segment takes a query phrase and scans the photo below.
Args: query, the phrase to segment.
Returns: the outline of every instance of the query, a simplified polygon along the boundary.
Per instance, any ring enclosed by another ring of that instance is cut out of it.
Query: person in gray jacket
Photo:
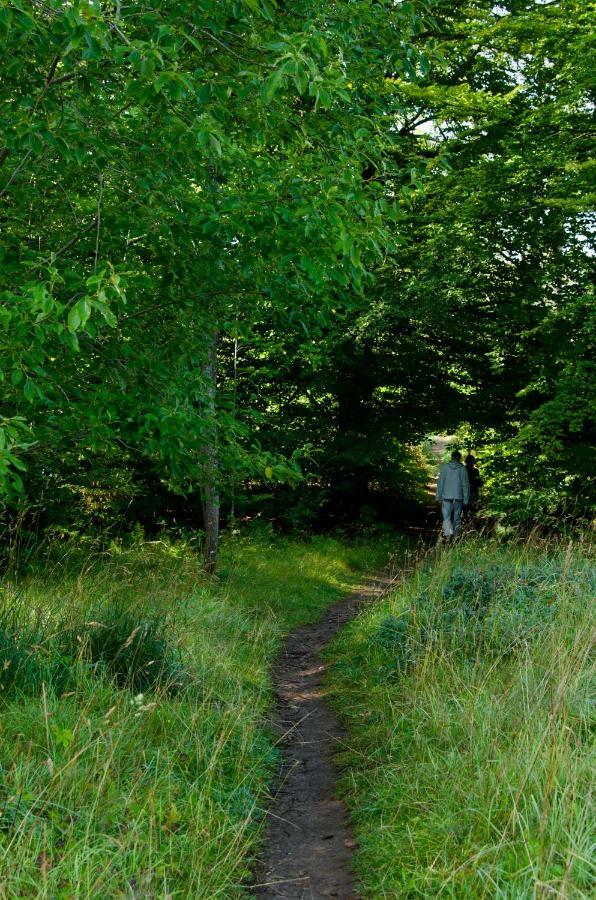
[[[448,538],[457,536],[461,528],[462,506],[469,503],[470,495],[470,486],[468,474],[466,468],[461,461],[461,453],[456,450],[451,453],[451,461],[441,465],[436,491],[436,499],[441,504],[444,536]]]

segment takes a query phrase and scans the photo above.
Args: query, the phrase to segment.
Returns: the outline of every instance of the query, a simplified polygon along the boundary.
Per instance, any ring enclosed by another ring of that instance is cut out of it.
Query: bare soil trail
[[[286,898],[290,900],[311,900],[315,898],[354,898],[358,896],[350,867],[352,853],[355,846],[350,830],[346,807],[336,794],[337,773],[333,765],[333,756],[341,747],[344,736],[341,726],[325,699],[325,665],[320,654],[340,628],[357,615],[363,605],[375,601],[390,588],[393,580],[391,573],[367,579],[365,584],[330,608],[318,623],[300,628],[289,636],[273,673],[277,702],[276,726],[279,730],[283,757],[280,786],[271,804],[262,860],[251,894],[259,898]]]
[[[288,637],[272,674],[276,697],[275,727],[279,731],[282,754],[280,785],[270,805],[263,853],[250,894],[257,898],[284,898],[288,900],[318,900],[322,898],[355,898],[359,896],[351,868],[351,858],[356,845],[351,832],[347,809],[337,793],[338,774],[333,764],[334,756],[342,749],[346,736],[338,720],[326,700],[325,674],[327,667],[321,653],[336,634],[368,604],[380,599],[396,582],[396,572],[388,569],[384,574],[366,579],[362,585],[330,608],[317,623],[298,629]],[[419,559],[421,550],[436,539],[439,522],[434,496],[434,479],[429,482],[427,507],[418,520],[403,524],[412,540],[414,560]],[[441,436],[434,439],[433,452],[439,459],[448,439]],[[410,568],[406,559],[399,568],[399,578]]]

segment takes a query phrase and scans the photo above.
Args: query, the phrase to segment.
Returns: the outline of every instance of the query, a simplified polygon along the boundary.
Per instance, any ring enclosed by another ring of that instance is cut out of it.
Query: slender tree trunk
[[[237,386],[238,364],[238,339],[236,335],[234,342],[233,371],[233,398],[232,405],[234,420],[236,416],[237,400]],[[234,472],[232,472],[231,483],[230,523],[231,527],[235,528],[236,496],[236,481]]]
[[[206,572],[213,573],[216,569],[219,535],[219,522],[220,504],[218,484],[217,425],[216,418],[217,362],[217,351],[218,335],[217,330],[213,329],[210,339],[210,343],[204,363],[202,371],[205,378],[207,398],[206,404],[210,425],[210,434],[205,447],[205,476],[203,488],[203,513],[205,535],[203,553]]]

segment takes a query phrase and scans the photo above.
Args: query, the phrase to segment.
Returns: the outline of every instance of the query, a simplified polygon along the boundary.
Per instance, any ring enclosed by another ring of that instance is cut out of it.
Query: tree
[[[464,7],[444,1],[435,6],[435,25],[419,40],[432,42],[444,61],[442,74],[436,69],[418,84],[395,84],[409,106],[403,124],[412,144],[410,154],[423,153],[431,166],[424,195],[415,199],[410,212],[407,249],[395,256],[394,283],[400,287],[398,303],[418,307],[418,317],[426,322],[451,370],[449,377],[458,390],[446,411],[452,427],[465,420],[473,425],[474,440],[484,444],[493,508],[531,519],[573,504],[578,509],[590,509],[594,377],[590,301],[593,258],[592,194],[589,188],[591,111],[594,96],[589,74],[593,55],[587,46],[593,5],[564,0],[559,3],[471,3]]]
[[[154,8],[96,2],[30,4],[1,0],[2,104],[7,113],[0,158],[7,178],[0,188],[6,203],[3,255],[7,276],[2,297],[5,373],[11,386],[5,399],[4,494],[12,499],[22,492],[18,468],[38,469],[36,484],[61,467],[64,454],[85,462],[127,455],[147,460],[174,490],[216,496],[215,472],[223,480],[233,471],[294,477],[296,466],[269,455],[250,440],[250,410],[237,421],[225,396],[214,396],[214,333],[222,346],[239,337],[256,346],[266,319],[277,329],[278,357],[283,353],[283,326],[295,320],[306,333],[325,324],[335,307],[359,303],[371,264],[392,245],[387,224],[399,214],[398,202],[361,174],[368,165],[380,171],[397,138],[386,124],[395,113],[395,97],[385,89],[388,72],[414,78],[420,60],[409,39],[423,28],[418,5],[364,2],[355,9],[331,3],[188,2],[171,0]]]

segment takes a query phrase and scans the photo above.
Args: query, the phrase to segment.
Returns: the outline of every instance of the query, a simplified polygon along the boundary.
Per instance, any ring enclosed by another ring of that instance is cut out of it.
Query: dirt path
[[[351,858],[356,845],[352,835],[346,807],[337,794],[337,773],[333,765],[333,756],[341,749],[345,734],[325,698],[325,672],[327,667],[321,658],[322,651],[340,629],[356,616],[363,606],[380,598],[394,583],[393,572],[366,579],[363,585],[331,607],[317,623],[301,628],[289,636],[272,675],[277,699],[276,720],[283,757],[278,789],[270,806],[263,855],[251,893],[255,898],[285,898],[289,900],[313,900],[330,897],[345,899],[359,897],[351,871]],[[438,526],[433,483],[429,488],[428,506],[417,521],[404,523],[405,530],[418,545],[413,557],[418,558],[420,548],[434,542]],[[448,439],[440,436],[434,440],[433,451],[438,458],[443,452]]]
[[[340,749],[344,735],[338,721],[325,699],[324,677],[326,666],[321,659],[321,652],[338,630],[357,614],[363,605],[378,599],[391,585],[391,575],[380,577],[368,579],[363,586],[329,609],[318,623],[299,629],[289,637],[273,674],[277,700],[277,726],[280,730],[283,755],[281,784],[270,808],[264,856],[257,875],[258,884],[253,887],[253,896],[260,898],[286,898],[292,900],[333,897],[338,898],[356,898],[358,894],[349,867],[355,844],[351,835],[346,807],[336,794],[337,775],[332,762],[333,755]]]

